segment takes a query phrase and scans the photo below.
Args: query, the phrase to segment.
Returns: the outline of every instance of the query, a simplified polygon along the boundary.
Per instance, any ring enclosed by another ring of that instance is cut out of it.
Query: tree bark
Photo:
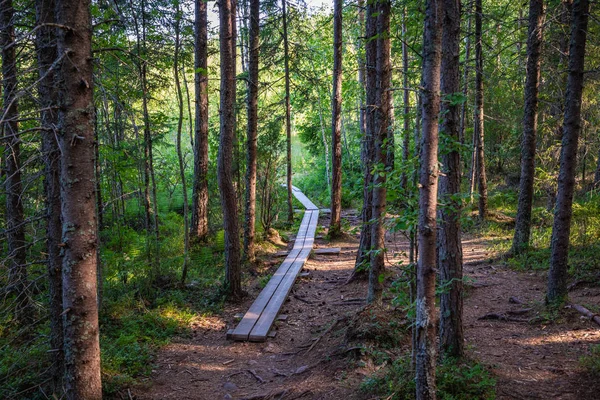
[[[460,154],[459,150],[460,138],[459,132],[460,120],[460,111],[458,103],[447,100],[442,103],[442,118],[439,130],[445,134],[452,145],[443,152],[440,159],[443,171],[439,179],[439,196],[444,205],[440,210],[440,226],[438,240],[438,263],[440,278],[440,285],[444,288],[440,296],[440,350],[444,356],[462,357],[464,352],[464,338],[462,322],[463,308],[463,284],[461,231],[460,222],[462,203],[460,199]],[[449,96],[460,92],[460,19],[461,7],[460,0],[443,0],[443,22],[442,45],[443,51],[441,65],[441,92],[443,96]]]
[[[217,171],[218,183],[220,191],[225,237],[225,288],[229,298],[238,299],[242,297],[240,262],[240,247],[236,195],[233,183],[232,161],[235,137],[235,106],[236,84],[233,66],[235,62],[232,43],[235,39],[233,35],[233,22],[231,17],[233,6],[232,0],[222,0],[219,5],[220,9],[220,66],[221,70],[220,107],[220,138]]]
[[[334,0],[333,21],[334,27],[333,58],[334,56],[333,75],[332,112],[332,134],[331,138],[332,154],[332,177],[331,206],[330,223],[328,233],[329,238],[339,237],[341,233],[341,202],[342,180],[342,163],[341,130],[342,95],[341,91],[342,77],[342,0]]]
[[[294,214],[292,202],[292,168],[291,145],[291,116],[290,93],[289,60],[289,49],[287,23],[286,0],[282,0],[282,6],[283,32],[284,54],[285,92],[285,114],[286,136],[286,149],[287,171],[286,177],[287,193],[288,219],[288,223],[292,223],[294,218]]]
[[[369,304],[380,304],[382,295],[385,253],[385,230],[384,226],[386,211],[386,172],[387,154],[386,143],[390,126],[390,80],[391,74],[390,51],[390,18],[391,4],[389,0],[379,0],[376,5],[377,30],[376,71],[376,89],[373,143],[374,141],[373,161],[376,171],[373,176],[372,214],[370,267],[369,274],[369,286],[367,300]]]
[[[540,58],[542,43],[543,27],[545,16],[545,8],[543,0],[530,0],[529,13],[529,24],[527,44],[527,62],[523,124],[523,134],[521,144],[521,170],[519,190],[519,197],[515,228],[511,252],[516,255],[528,248],[531,229],[531,217],[533,197],[533,188],[535,172],[536,139],[538,119],[539,87],[541,64]]]
[[[442,33],[442,1],[430,0],[426,2],[424,45],[423,50],[422,137],[419,201],[419,221],[418,232],[419,252],[417,272],[416,322],[415,326],[417,338],[416,365],[416,400],[436,399],[435,389],[436,333],[435,323],[436,239],[436,219],[438,172],[438,117],[440,110],[440,81]]]
[[[178,107],[178,120],[176,138],[176,148],[178,159],[180,179],[182,184],[183,204],[184,234],[184,249],[182,269],[181,284],[184,285],[187,277],[188,266],[189,240],[190,236],[188,214],[188,198],[183,155],[182,150],[182,141],[183,111],[184,107],[183,94],[179,74],[179,66],[180,38],[181,10],[178,2],[175,17],[175,37],[173,67],[174,78],[177,95]]]
[[[402,35],[403,39],[402,44],[402,58],[403,80],[403,145],[402,160],[405,165],[408,161],[410,156],[410,93],[408,86],[408,72],[409,68],[408,51],[408,46],[406,42],[407,31],[406,20],[407,14],[406,7],[403,8],[402,25]],[[400,180],[400,187],[405,193],[407,189],[408,177],[404,167]]]
[[[8,278],[9,286],[15,295],[15,320],[25,328],[32,320],[27,280],[25,228],[24,220],[22,180],[21,175],[21,140],[19,136],[17,86],[17,70],[14,19],[14,10],[12,0],[5,0],[0,5],[0,41],[2,60],[2,87],[3,91],[2,124],[2,135],[5,139],[4,156],[5,160],[6,220],[8,252]]]
[[[195,0],[195,98],[196,102],[195,109],[194,169],[193,199],[191,227],[193,240],[206,243],[208,235],[208,111],[208,77],[207,52],[208,44],[207,27],[208,23],[207,14],[207,3],[203,0]]]
[[[259,0],[250,0],[250,13],[249,17],[250,21],[249,37],[248,76],[248,90],[247,111],[248,115],[247,138],[247,159],[246,182],[246,202],[245,219],[244,242],[244,251],[245,257],[248,262],[255,262],[255,238],[256,204],[257,164],[258,109],[259,58],[260,47],[260,4]]]
[[[360,241],[354,270],[349,280],[367,277],[366,269],[370,262],[371,240],[372,199],[373,191],[372,185],[373,179],[372,171],[373,161],[373,149],[374,119],[376,96],[377,73],[376,69],[377,51],[377,43],[375,39],[377,31],[374,3],[367,1],[365,22],[365,59],[364,64],[365,88],[366,94],[363,114],[365,131],[361,141],[361,158],[363,166],[363,205],[361,215],[361,223]]]
[[[38,89],[41,108],[40,117],[42,129],[42,149],[45,166],[45,179],[44,184],[46,203],[47,221],[46,240],[49,301],[50,329],[50,348],[54,350],[52,369],[52,388],[55,394],[62,390],[62,379],[64,372],[63,332],[62,315],[62,260],[59,246],[62,233],[60,190],[60,152],[58,147],[56,127],[58,123],[57,114],[57,97],[54,89],[55,75],[52,65],[57,57],[55,28],[51,28],[47,25],[55,23],[54,12],[55,2],[51,0],[36,0],[36,23],[37,29],[36,44],[37,56],[40,79]]]
[[[572,214],[572,207],[577,159],[578,140],[581,130],[581,106],[584,76],[584,64],[589,8],[589,0],[574,0],[572,8],[573,12],[569,53],[569,62],[563,128],[563,132],[557,195],[552,234],[550,268],[548,279],[547,302],[552,303],[563,303],[568,296],[567,285],[568,253]]]
[[[478,208],[480,221],[486,218],[488,207],[487,183],[485,162],[484,141],[484,106],[483,69],[482,26],[482,0],[475,0],[475,21],[476,75],[475,102],[475,115],[474,119],[475,123],[474,131],[474,135],[477,139],[476,173],[478,186],[479,195]]]
[[[59,56],[65,54],[57,73],[57,83],[59,99],[58,136],[61,153],[61,189],[63,233],[62,239],[63,261],[62,277],[63,281],[63,313],[66,384],[66,399],[100,400],[102,396],[101,381],[96,280],[97,258],[97,235],[95,202],[93,96],[93,61],[91,49],[91,20],[89,0],[58,0],[56,4],[56,23],[64,27],[58,29],[57,50]]]
[[[469,66],[471,50],[471,41],[472,15],[472,2],[468,11],[468,23],[465,41],[465,53],[463,79],[463,92],[464,100],[461,106],[461,115],[459,133],[460,141],[461,145],[465,143],[465,138],[464,136],[466,124],[467,99],[469,83],[468,79],[469,73]]]

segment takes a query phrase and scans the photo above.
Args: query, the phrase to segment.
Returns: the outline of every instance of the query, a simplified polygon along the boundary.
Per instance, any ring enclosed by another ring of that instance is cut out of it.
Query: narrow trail
[[[354,359],[339,354],[343,326],[330,327],[339,318],[362,307],[359,300],[365,297],[367,283],[359,282],[343,285],[353,268],[358,241],[356,237],[347,237],[332,244],[316,238],[314,248],[341,247],[340,256],[311,255],[282,310],[288,320],[276,322],[277,336],[264,343],[226,341],[226,331],[236,324],[235,314],[246,311],[260,291],[258,287],[251,288],[249,298],[243,303],[227,306],[219,316],[203,318],[193,328],[193,337],[180,339],[161,350],[151,377],[146,384],[136,388],[133,393],[137,399],[287,399],[332,399],[356,400],[370,398],[359,390],[360,383],[375,367],[358,363]],[[549,324],[478,319],[487,313],[506,313],[510,310],[534,309],[514,318],[539,319],[545,288],[545,274],[516,272],[503,266],[485,262],[491,256],[483,239],[464,240],[465,273],[471,279],[465,300],[465,329],[468,355],[489,367],[498,380],[497,399],[598,399],[598,384],[581,370],[578,359],[589,352],[590,345],[600,343],[600,329],[574,311],[568,312],[564,320]],[[582,288],[571,294],[573,300],[600,306],[600,289],[593,290]],[[406,250],[406,242],[398,237],[388,237],[388,262],[396,261],[390,257]],[[354,226],[359,223],[357,214],[347,212],[342,215]],[[508,303],[510,296],[519,299],[524,305]],[[327,226],[327,219],[321,218],[318,225]]]

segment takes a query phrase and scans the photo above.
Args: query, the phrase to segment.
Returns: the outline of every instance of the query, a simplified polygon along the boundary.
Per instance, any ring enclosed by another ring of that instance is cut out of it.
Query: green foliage
[[[157,299],[157,304],[155,308],[148,308],[143,300],[134,298],[130,292],[117,299],[112,300],[103,310],[101,321],[101,341],[104,394],[110,395],[121,389],[125,385],[131,385],[139,376],[147,376],[151,373],[153,359],[158,348],[168,343],[173,336],[185,333],[189,331],[190,324],[196,316],[195,310],[183,302],[184,292],[177,291],[166,293]]]
[[[600,376],[600,345],[595,345],[591,347],[591,351],[589,355],[585,356],[580,359],[580,364],[590,373],[596,376]]]
[[[495,400],[495,381],[483,365],[469,360],[461,360],[447,359],[437,366],[436,376],[437,392],[438,398],[445,400]],[[414,399],[416,389],[414,379],[414,372],[411,367],[411,357],[409,353],[396,359],[379,374],[367,378],[362,382],[361,389],[367,393],[381,396],[389,399],[400,400]]]

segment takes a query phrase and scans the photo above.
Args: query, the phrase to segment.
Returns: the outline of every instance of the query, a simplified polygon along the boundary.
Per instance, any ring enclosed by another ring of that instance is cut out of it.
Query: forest
[[[94,0],[1,0],[0,5],[1,88],[0,151],[0,399],[247,399],[597,399],[600,395],[600,199],[600,13],[594,0]]]

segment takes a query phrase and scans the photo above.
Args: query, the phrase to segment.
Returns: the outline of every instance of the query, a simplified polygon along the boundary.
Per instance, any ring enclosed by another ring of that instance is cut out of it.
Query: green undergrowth
[[[109,396],[116,393],[124,387],[135,383],[137,378],[149,375],[151,371],[154,358],[157,350],[169,342],[174,336],[188,333],[192,321],[199,316],[199,311],[190,300],[193,295],[193,291],[174,290],[166,292],[156,299],[155,303],[150,305],[145,301],[128,294],[113,300],[106,304],[101,315],[101,341],[102,363],[104,393]]]
[[[581,366],[588,372],[596,377],[600,377],[600,345],[595,345],[591,347],[590,354],[581,358],[580,361]]]
[[[600,258],[596,255],[600,254],[600,193],[592,191],[575,197],[573,205],[573,212],[570,239],[569,264],[569,272],[575,279],[598,275],[600,271]],[[511,249],[518,198],[515,191],[492,191],[489,198],[490,216],[484,223],[476,223],[474,218],[463,218],[463,226],[466,232],[485,237],[490,243],[492,250],[498,254],[505,254]],[[553,210],[547,210],[544,197],[535,198],[532,214],[532,225],[530,245],[527,251],[517,256],[510,257],[506,260],[508,265],[514,269],[523,271],[536,270],[545,270],[549,267],[553,217]],[[473,212],[474,208],[466,210]]]
[[[438,364],[436,372],[437,398],[444,400],[490,400],[495,399],[495,380],[483,365],[469,360],[462,360],[448,359]],[[361,385],[361,390],[369,394],[392,400],[407,400],[414,399],[416,390],[414,376],[414,372],[411,367],[411,353],[406,353],[402,356],[397,358],[374,375],[365,379]]]

